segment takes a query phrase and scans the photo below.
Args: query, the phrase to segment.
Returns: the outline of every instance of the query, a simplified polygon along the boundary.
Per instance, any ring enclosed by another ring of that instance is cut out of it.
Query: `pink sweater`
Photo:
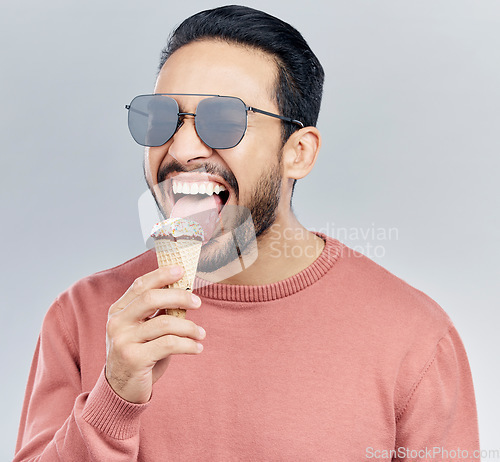
[[[104,377],[106,320],[109,306],[120,297],[136,277],[156,268],[154,251],[147,252],[115,268],[92,275],[80,281],[59,296],[46,314],[30,373],[20,425],[15,461],[249,461],[323,461],[402,460],[462,460],[466,450],[471,461],[479,445],[474,391],[466,353],[457,332],[446,313],[433,300],[362,255],[331,238],[321,235],[327,241],[323,253],[312,265],[291,278],[266,286],[232,286],[217,284],[198,289],[203,307],[187,316],[207,330],[203,353],[197,356],[174,356],[164,376],[155,384],[151,401],[141,405],[129,403],[114,393]]]

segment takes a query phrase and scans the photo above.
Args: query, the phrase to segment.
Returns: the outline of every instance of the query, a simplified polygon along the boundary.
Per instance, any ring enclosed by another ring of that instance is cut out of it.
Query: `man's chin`
[[[207,243],[202,246],[198,268],[198,272],[208,273],[217,271],[231,263],[238,260],[239,256],[232,237],[232,233],[229,232],[221,235],[212,237]]]

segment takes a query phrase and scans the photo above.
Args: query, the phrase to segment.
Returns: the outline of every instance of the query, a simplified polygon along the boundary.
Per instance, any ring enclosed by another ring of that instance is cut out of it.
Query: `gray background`
[[[324,230],[359,249],[392,272],[434,298],[453,319],[468,352],[476,390],[482,449],[499,449],[498,430],[499,393],[498,282],[498,170],[500,106],[500,2],[480,0],[414,0],[270,1],[250,0],[245,3],[279,16],[299,29],[323,63],[327,74],[320,126],[324,144],[315,170],[297,185],[294,207],[299,218],[307,227]],[[210,1],[169,2],[165,1],[34,1],[4,2],[0,13],[1,75],[0,127],[1,133],[2,260],[1,321],[2,409],[0,459],[12,458],[28,370],[43,316],[56,295],[84,275],[119,264],[145,249],[136,204],[145,187],[142,177],[142,149],[129,137],[124,106],[134,95],[152,91],[159,52],[173,26],[197,10],[221,5]],[[379,229],[397,228],[384,240]],[[369,233],[366,239],[354,233]]]

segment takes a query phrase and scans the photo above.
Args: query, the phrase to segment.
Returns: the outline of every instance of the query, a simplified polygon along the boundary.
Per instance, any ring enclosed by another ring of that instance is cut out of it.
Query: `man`
[[[323,80],[322,67],[299,33],[289,25],[260,11],[230,5],[197,14],[180,24],[163,53],[154,93],[134,99],[129,106],[129,126],[136,141],[146,146],[144,167],[147,182],[164,216],[206,213],[214,205],[218,215],[213,221],[223,222],[224,210],[236,210],[225,223],[225,233],[206,222],[210,235],[203,249],[199,268],[210,274],[212,263],[231,264],[231,236],[245,223],[243,209],[251,213],[258,251],[253,264],[214,283],[198,287],[194,295],[178,289],[162,289],[182,276],[181,267],[157,268],[155,253],[149,251],[117,267],[85,278],[60,295],[46,315],[28,383],[15,460],[103,460],[110,461],[213,460],[314,460],[345,461],[406,459],[477,460],[478,430],[472,381],[464,347],[450,319],[433,300],[335,239],[305,230],[289,207],[295,181],[310,173],[320,149],[320,135],[315,126],[319,110]],[[251,234],[244,225],[243,240],[236,258],[240,259],[251,246]],[[168,315],[161,310],[179,307],[188,310],[187,320]],[[218,199],[205,192],[218,187]]]

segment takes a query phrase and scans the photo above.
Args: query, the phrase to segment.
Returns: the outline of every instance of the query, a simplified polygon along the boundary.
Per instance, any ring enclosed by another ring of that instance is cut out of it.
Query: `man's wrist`
[[[139,427],[140,417],[145,410],[149,405],[149,403],[140,404],[130,403],[119,396],[112,388],[109,384],[105,376],[104,367],[95,385],[89,394],[82,415],[84,420],[91,425],[106,434],[115,439],[126,439],[131,437],[138,433]]]

